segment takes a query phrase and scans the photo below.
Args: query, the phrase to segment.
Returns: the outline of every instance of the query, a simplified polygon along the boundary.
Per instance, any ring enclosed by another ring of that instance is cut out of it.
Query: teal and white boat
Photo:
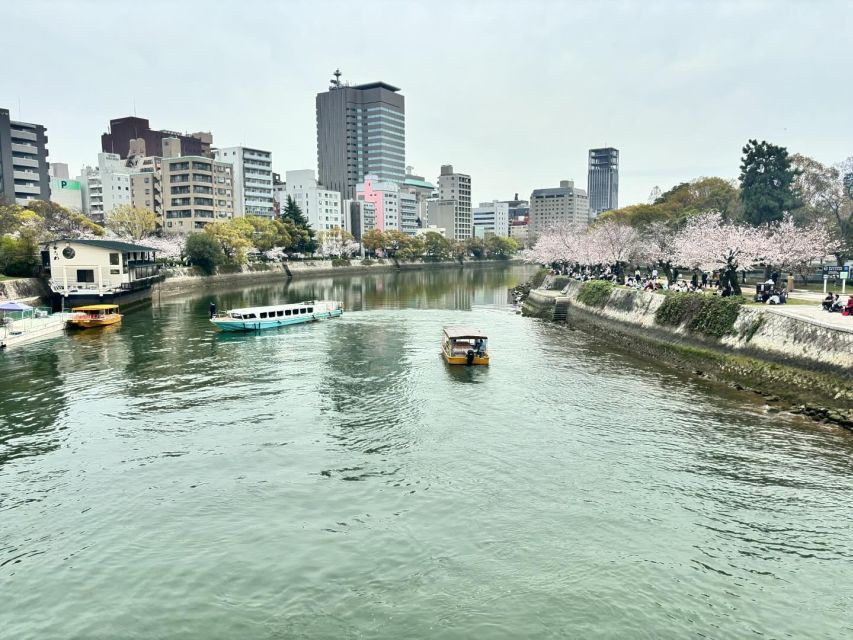
[[[344,313],[342,303],[334,301],[308,301],[297,303],[259,307],[235,309],[213,315],[209,320],[221,330],[230,332],[263,330],[339,317]]]

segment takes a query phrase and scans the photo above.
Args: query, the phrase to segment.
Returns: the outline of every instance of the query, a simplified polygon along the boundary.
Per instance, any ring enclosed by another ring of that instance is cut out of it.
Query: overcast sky
[[[82,164],[94,164],[109,119],[134,114],[149,118],[152,127],[184,131],[211,130],[218,146],[245,145],[272,150],[275,171],[316,167],[315,93],[326,90],[335,67],[352,83],[382,80],[400,87],[406,99],[407,163],[433,181],[445,162],[472,176],[473,201],[505,199],[569,178],[585,188],[587,149],[607,145],[621,150],[620,205],[646,201],[650,190],[703,176],[737,177],[741,146],[751,137],[769,140],[831,164],[853,154],[853,1],[752,2],[646,1],[539,2],[403,1],[300,2],[233,0],[120,2],[116,0],[65,2],[3,0],[0,4],[4,69],[0,76],[0,105],[10,108],[14,117],[48,126],[50,160],[68,163],[74,175]]]

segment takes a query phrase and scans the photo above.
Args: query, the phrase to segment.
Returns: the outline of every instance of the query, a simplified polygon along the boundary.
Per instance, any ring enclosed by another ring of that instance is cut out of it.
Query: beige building
[[[562,180],[558,188],[533,189],[530,200],[530,213],[529,236],[534,240],[541,233],[551,226],[573,225],[586,226],[589,222],[589,199],[586,191],[575,187],[572,180]]]
[[[169,234],[185,234],[200,230],[210,222],[227,220],[234,217],[233,180],[232,164],[219,162],[200,156],[184,156],[176,158],[166,158],[162,159],[163,231]]]
[[[163,199],[162,188],[161,157],[146,157],[139,158],[135,170],[139,172],[130,174],[131,192],[131,203],[133,207],[147,209],[154,212],[158,217],[158,221],[162,221],[163,211]]]
[[[471,176],[466,174],[454,173],[452,165],[442,165],[438,182],[439,200],[443,202],[453,201],[454,205],[454,212],[452,224],[448,225],[444,219],[439,221],[432,218],[432,209],[428,204],[428,223],[447,229],[451,239],[466,240],[472,236],[473,226],[471,203]]]

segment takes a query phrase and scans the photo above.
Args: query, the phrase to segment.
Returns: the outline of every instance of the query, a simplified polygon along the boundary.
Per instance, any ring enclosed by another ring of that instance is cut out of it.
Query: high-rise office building
[[[367,174],[378,176],[378,181],[402,184],[405,178],[405,102],[397,87],[381,82],[350,86],[340,82],[340,72],[336,73],[329,90],[316,95],[318,179],[327,189],[339,191],[345,199],[356,199],[356,185],[363,183]]]
[[[570,180],[561,180],[559,188],[546,188],[533,190],[530,200],[530,218],[529,233],[533,239],[549,227],[566,225],[585,226],[589,223],[589,200],[586,191],[574,187],[574,182]]]
[[[9,110],[0,108],[0,202],[23,204],[30,200],[35,199],[46,201],[50,199],[50,181],[46,129],[43,125],[15,121],[11,120]]]
[[[590,215],[593,219],[602,212],[618,208],[618,184],[619,162],[619,151],[614,148],[608,148],[591,149],[589,153],[588,176],[588,190]]]
[[[464,240],[470,238],[473,232],[473,222],[471,212],[471,176],[466,174],[455,173],[452,165],[442,165],[438,181],[438,197],[440,201],[454,201],[454,221],[453,228],[447,228],[447,237],[456,240]],[[431,218],[429,223],[434,224]]]

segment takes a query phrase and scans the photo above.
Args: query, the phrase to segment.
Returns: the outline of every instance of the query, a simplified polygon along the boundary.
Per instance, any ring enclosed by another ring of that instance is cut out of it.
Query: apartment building
[[[443,165],[438,180],[438,197],[440,201],[454,201],[454,215],[452,227],[447,227],[448,239],[463,240],[470,238],[473,232],[473,223],[471,211],[471,179],[470,175],[454,172],[453,165]],[[434,221],[430,216],[429,224],[443,226]]]
[[[30,200],[35,199],[46,201],[50,199],[50,182],[46,128],[42,125],[11,120],[9,110],[0,108],[0,202],[24,204]]]
[[[326,188],[317,182],[314,171],[309,169],[285,172],[285,203],[287,196],[291,197],[300,209],[310,225],[315,231],[332,229],[337,227],[344,228],[344,222],[342,214],[340,193]],[[286,205],[282,204],[282,211]]]
[[[185,234],[204,229],[205,225],[215,221],[225,221],[235,217],[235,207],[233,191],[233,170],[231,164],[215,161],[203,156],[183,156],[175,158],[163,158],[161,166],[161,179],[163,203],[162,229],[168,234]]]
[[[233,164],[233,175],[234,213],[236,217],[249,215],[273,218],[275,214],[273,191],[272,153],[267,151],[240,146],[215,149],[213,153],[216,161]]]
[[[480,206],[472,209],[472,217],[475,234],[479,237],[487,237],[491,235],[501,237],[509,237],[510,211],[510,203],[505,201],[499,201],[495,200],[491,202],[480,203]]]
[[[356,199],[373,203],[375,210],[375,228],[383,231],[396,230],[401,230],[400,197],[399,186],[396,182],[381,181],[378,175],[369,174],[365,176],[364,182],[356,186]]]

